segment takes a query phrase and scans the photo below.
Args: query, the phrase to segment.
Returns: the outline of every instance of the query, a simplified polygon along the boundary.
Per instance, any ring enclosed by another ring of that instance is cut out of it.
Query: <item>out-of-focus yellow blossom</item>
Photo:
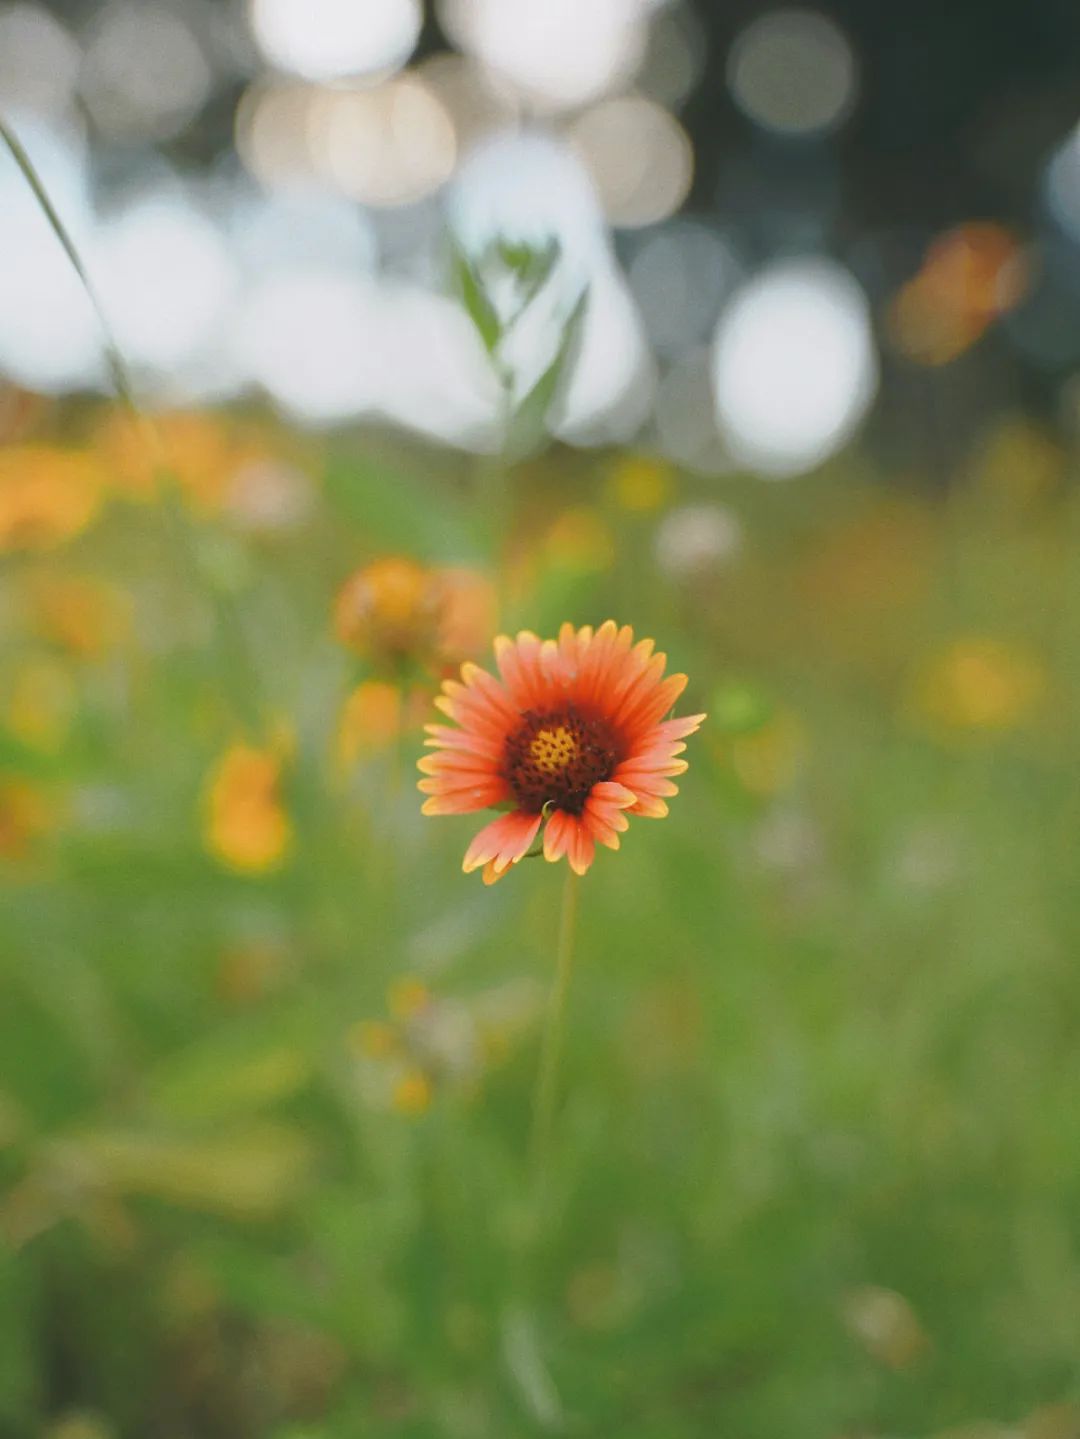
[[[875,1286],[862,1286],[848,1292],[844,1299],[842,1311],[846,1326],[854,1338],[877,1360],[889,1368],[899,1370],[907,1368],[919,1358],[928,1346],[928,1339],[911,1305],[904,1296],[892,1290]]]
[[[374,679],[362,682],[345,699],[337,736],[337,756],[340,767],[350,769],[361,757],[391,748],[405,730],[420,728],[430,711],[430,693],[420,688],[403,691],[399,685],[386,681]]]
[[[610,568],[614,561],[615,545],[611,529],[599,511],[586,505],[565,510],[546,533],[544,547],[551,563],[567,568],[587,573],[603,571]]]
[[[26,445],[0,449],[0,552],[49,549],[69,541],[87,527],[96,516],[103,500],[105,477],[102,468],[91,455],[55,447]]]
[[[487,641],[495,622],[494,589],[485,576],[466,569],[430,569],[407,557],[389,555],[352,574],[338,593],[334,613],[334,629],[340,642],[355,653],[381,666],[395,669],[408,661],[435,668],[459,662],[477,652]]]
[[[76,693],[73,679],[68,669],[55,658],[38,657],[22,662],[10,679],[10,688],[4,708],[4,720],[8,731],[26,747],[42,754],[55,754],[62,748],[70,731],[76,708]]]
[[[376,750],[390,746],[401,732],[403,697],[400,687],[392,683],[379,680],[363,681],[347,698],[343,710],[339,736],[339,757],[343,764],[351,764],[365,751]]]
[[[744,789],[753,795],[768,798],[783,792],[791,787],[800,773],[805,757],[807,745],[805,732],[799,719],[791,711],[777,711],[760,727],[750,732],[732,735],[721,740],[721,756],[734,773]]]
[[[638,513],[649,513],[661,508],[669,499],[673,490],[673,467],[666,461],[651,456],[630,454],[620,457],[614,464],[609,477],[607,489],[611,500],[622,509]]]
[[[240,743],[229,748],[212,770],[207,786],[205,840],[209,852],[227,867],[250,874],[260,874],[277,868],[283,862],[292,840],[292,824],[284,807],[281,794],[282,764],[280,747],[260,748]]]
[[[897,294],[888,314],[888,329],[895,348],[909,359],[928,366],[943,365],[955,359],[977,341],[993,321],[1016,306],[1026,293],[1030,279],[1030,265],[1025,250],[1011,232],[996,223],[966,223],[943,234],[929,247],[920,270]]]
[[[1022,507],[1037,503],[1060,491],[1064,484],[1067,471],[1067,461],[1065,451],[1047,431],[1025,417],[1013,416],[997,426],[986,439],[978,458],[974,477],[976,485],[987,495],[1011,505]]]
[[[116,585],[95,577],[70,574],[54,574],[34,576],[27,587],[26,598],[29,623],[37,637],[79,658],[95,658],[123,641],[130,633],[132,616],[130,596]]]
[[[1001,733],[1017,728],[1033,714],[1046,692],[1046,672],[1034,656],[1001,640],[990,638],[967,638],[955,642],[925,664],[914,681],[912,701],[917,717],[934,728],[952,732]]]
[[[430,1079],[422,1070],[416,1068],[408,1070],[399,1077],[394,1085],[391,1104],[396,1112],[409,1116],[417,1116],[429,1110],[433,1097],[433,1087]]]
[[[0,860],[15,860],[24,857],[37,837],[48,829],[52,821],[52,808],[40,790],[28,780],[16,775],[0,775]]]
[[[116,491],[138,500],[154,500],[160,483],[159,466],[174,480],[185,497],[198,509],[213,512],[221,507],[237,474],[246,466],[264,456],[264,448],[250,433],[216,415],[194,411],[171,411],[154,416],[152,431],[133,423],[129,415],[113,410],[103,424],[96,439],[110,468]]]

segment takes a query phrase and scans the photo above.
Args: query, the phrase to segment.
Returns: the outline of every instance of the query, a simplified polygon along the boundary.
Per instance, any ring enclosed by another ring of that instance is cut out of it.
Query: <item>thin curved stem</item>
[[[223,668],[232,688],[237,711],[253,729],[259,729],[260,712],[258,674],[252,662],[229,596],[223,594],[208,576],[175,477],[167,461],[160,431],[139,403],[132,372],[116,340],[104,308],[77,247],[26,150],[8,124],[0,116],[0,138],[7,147],[80,282],[99,324],[109,374],[118,397],[125,405],[149,455],[165,521],[169,526],[185,577],[193,589],[205,589],[214,608]]]
[[[530,1157],[535,1180],[539,1183],[548,1154],[556,1094],[567,998],[572,970],[578,899],[578,877],[568,866],[563,888],[559,923],[554,977],[549,998],[533,1107]]]
[[[0,116],[0,135],[32,192],[77,276],[92,307],[103,337],[105,354],[113,384],[119,396],[135,415],[141,415],[131,374],[111,329],[103,306],[75,244],[53,203],[32,161],[18,138]]]

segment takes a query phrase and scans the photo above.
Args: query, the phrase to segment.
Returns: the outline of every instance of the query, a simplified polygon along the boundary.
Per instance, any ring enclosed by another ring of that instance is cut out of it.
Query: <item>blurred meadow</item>
[[[0,4],[0,115],[64,224],[99,297],[119,359],[13,151],[0,143],[0,1439],[727,1439],[1077,1439],[1080,1434],[1080,513],[1080,19],[1069,6],[910,7],[903,23],[849,2],[820,10],[622,0],[409,0],[39,4]],[[563,867],[525,861],[490,889],[460,866],[479,819],[422,817],[415,770],[439,685],[469,659],[491,668],[494,636],[611,618],[653,638],[690,682],[679,713],[708,712],[666,820],[640,820],[585,875],[552,1133],[538,1176],[527,1162],[533,1098],[557,940]]]

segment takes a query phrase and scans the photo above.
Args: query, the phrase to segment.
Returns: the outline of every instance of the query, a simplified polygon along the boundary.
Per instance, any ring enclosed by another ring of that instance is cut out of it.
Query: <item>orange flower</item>
[[[491,883],[526,856],[546,818],[542,853],[551,862],[566,856],[574,872],[584,874],[591,865],[597,841],[616,850],[630,814],[661,818],[668,812],[664,797],[678,792],[670,777],[686,771],[683,739],[697,730],[705,715],[663,719],[688,682],[684,674],[663,677],[666,655],[653,655],[652,639],[633,644],[633,630],[608,621],[597,630],[564,624],[557,640],[543,641],[528,631],[494,641],[501,681],[469,662],[461,668],[461,681],[447,680],[435,704],[459,726],[428,725],[428,744],[439,752],[420,760],[426,814],[464,814],[496,806],[511,810],[483,828],[465,852],[464,872],[484,866],[484,882]]]
[[[1030,280],[1030,261],[1014,234],[992,222],[972,222],[955,227],[937,238],[927,252],[920,271],[905,284],[893,300],[887,319],[894,346],[909,359],[932,367],[954,361],[975,343],[996,319],[1014,309],[1026,293]]]

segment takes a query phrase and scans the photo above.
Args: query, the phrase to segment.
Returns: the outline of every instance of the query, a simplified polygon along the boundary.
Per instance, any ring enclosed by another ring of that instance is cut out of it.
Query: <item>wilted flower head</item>
[[[395,670],[408,662],[434,668],[463,659],[478,649],[484,633],[490,633],[494,607],[494,591],[487,578],[466,569],[430,569],[407,557],[391,556],[376,561],[352,575],[339,590],[334,613],[335,630],[340,643],[378,666]]]
[[[704,715],[663,720],[688,682],[685,675],[663,676],[667,656],[653,654],[653,640],[633,641],[633,630],[608,621],[597,630],[564,624],[557,640],[542,640],[527,630],[495,641],[500,680],[471,663],[462,666],[461,681],[447,680],[436,703],[457,726],[429,725],[429,744],[438,752],[420,761],[425,814],[464,814],[492,807],[511,810],[482,829],[465,853],[465,872],[481,867],[489,884],[526,856],[544,824],[543,853],[552,862],[565,856],[577,874],[590,868],[597,842],[616,850],[630,814],[662,818],[667,812],[665,797],[678,792],[671,778],[685,770],[683,739],[698,729]]]

